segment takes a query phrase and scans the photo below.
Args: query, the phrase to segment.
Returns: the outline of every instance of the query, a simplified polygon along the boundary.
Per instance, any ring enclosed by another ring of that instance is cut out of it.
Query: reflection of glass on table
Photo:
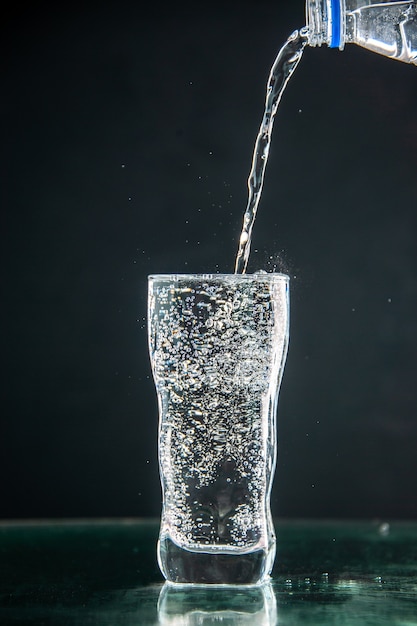
[[[267,583],[258,586],[240,587],[229,586],[225,587],[191,586],[173,585],[166,582],[161,591],[158,602],[158,617],[160,626],[218,626],[218,624],[224,624],[228,626],[275,626],[277,622],[276,600],[271,584]]]

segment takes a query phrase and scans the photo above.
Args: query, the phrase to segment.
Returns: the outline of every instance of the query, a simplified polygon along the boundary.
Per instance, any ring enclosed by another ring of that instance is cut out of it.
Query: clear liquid
[[[417,4],[413,2],[383,2],[357,7],[358,2],[350,0],[346,4],[347,11],[346,18],[346,41],[354,43],[390,58],[417,65]]]
[[[160,568],[167,580],[178,583],[191,583],[207,585],[216,584],[253,585],[266,580],[272,568],[275,556],[275,541],[271,542],[267,547],[253,551],[233,554],[223,553],[219,550],[215,552],[189,550],[176,545],[170,538],[168,534],[159,537],[158,546],[158,561]]]
[[[254,584],[269,574],[275,552],[275,538],[269,506],[269,496],[276,455],[275,414],[277,395],[286,354],[288,333],[287,284],[285,276],[264,274],[244,277],[214,275],[204,280],[185,278],[170,284],[166,279],[151,285],[150,328],[150,352],[160,409],[159,458],[164,498],[158,554],[161,569],[168,580],[177,582]]]
[[[270,146],[274,119],[281,97],[290,78],[300,61],[304,48],[308,42],[306,28],[293,33],[279,52],[271,69],[267,85],[265,110],[260,128],[255,144],[251,169],[248,180],[248,188],[249,192],[246,210],[244,214],[242,231],[240,237],[238,250],[235,263],[235,273],[242,274],[246,272],[250,251],[252,232],[261,195]]]

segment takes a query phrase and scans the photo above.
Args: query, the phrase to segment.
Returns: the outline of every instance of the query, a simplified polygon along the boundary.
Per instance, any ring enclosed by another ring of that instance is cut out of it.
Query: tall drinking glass
[[[289,278],[282,274],[251,274],[157,275],[149,277],[148,324],[150,357],[159,404],[159,459],[163,501],[157,560],[167,581],[181,583],[226,584],[256,584],[266,580],[271,571],[275,555],[275,536],[270,509],[270,494],[276,459],[276,410],[279,388],[287,351],[289,328]]]

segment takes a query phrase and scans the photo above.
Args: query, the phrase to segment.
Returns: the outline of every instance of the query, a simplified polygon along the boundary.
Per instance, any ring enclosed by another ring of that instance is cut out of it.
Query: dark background
[[[0,423],[0,518],[95,516],[159,516],[161,501],[157,460],[157,406],[147,353],[146,322],[147,275],[151,273],[232,271],[247,191],[246,182],[263,107],[266,79],[278,49],[293,30],[304,25],[303,2],[154,3],[120,2],[12,6],[1,27],[2,97],[2,366],[3,396]],[[279,405],[279,458],[272,502],[275,516],[366,517],[381,519],[417,517],[416,479],[417,467],[417,209],[417,69],[349,45],[343,53],[325,48],[308,48],[285,94],[276,121],[264,192],[255,229],[250,271],[278,267],[291,275],[291,343]]]

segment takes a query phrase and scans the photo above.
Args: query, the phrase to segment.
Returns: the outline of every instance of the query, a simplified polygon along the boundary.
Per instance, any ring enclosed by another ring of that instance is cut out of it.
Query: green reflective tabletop
[[[267,626],[334,625],[417,626],[417,523],[365,523],[276,521],[278,552],[271,583],[261,587],[201,588],[164,585],[156,562],[155,551],[158,529],[157,521],[125,520],[83,522],[0,523],[0,626],[23,625],[178,626],[238,625]]]

